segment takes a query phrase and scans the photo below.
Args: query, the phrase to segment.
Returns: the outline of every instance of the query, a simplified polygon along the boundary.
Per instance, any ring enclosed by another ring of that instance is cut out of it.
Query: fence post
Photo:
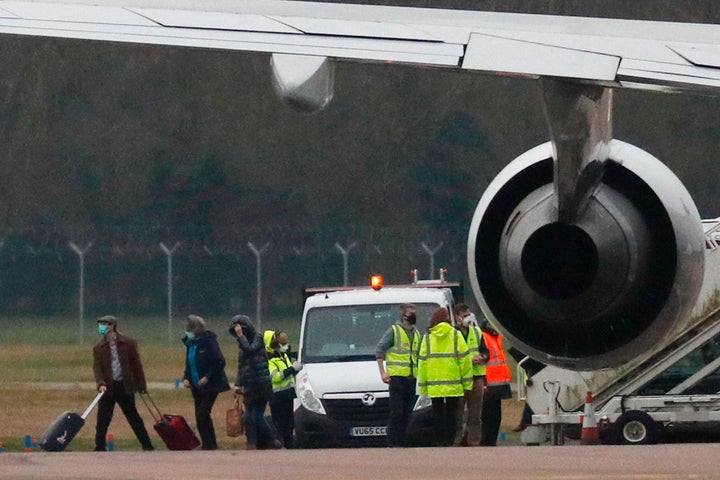
[[[348,286],[348,258],[350,250],[354,248],[357,244],[357,242],[354,242],[347,246],[347,248],[343,248],[337,241],[335,244],[336,249],[340,252],[343,257],[343,286]]]
[[[262,275],[261,270],[261,256],[266,251],[269,246],[269,243],[265,243],[260,249],[257,249],[252,242],[248,242],[248,246],[255,255],[257,267],[256,270],[256,319],[258,331],[262,334],[261,327],[261,307],[262,303],[261,284],[261,279]]]
[[[69,242],[70,248],[79,256],[79,267],[80,271],[79,280],[79,301],[80,339],[80,343],[84,344],[84,257],[86,253],[92,246],[94,242],[90,242],[83,248],[78,247],[75,243]]]
[[[442,241],[432,250],[425,242],[421,242],[421,245],[425,251],[429,255],[430,265],[430,280],[434,280],[435,265],[434,261],[434,257],[437,252],[443,247],[443,243]]]
[[[179,241],[175,243],[172,248],[169,248],[161,241],[160,246],[167,258],[167,282],[168,326],[168,343],[172,344],[172,255],[180,245]]]

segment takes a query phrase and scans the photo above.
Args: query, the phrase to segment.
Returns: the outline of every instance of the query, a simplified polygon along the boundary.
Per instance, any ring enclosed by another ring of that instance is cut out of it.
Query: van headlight
[[[310,383],[308,376],[306,374],[297,379],[297,391],[298,397],[302,405],[308,410],[319,414],[326,415],[324,408],[320,400],[316,395]]]
[[[416,411],[427,408],[432,406],[432,401],[430,397],[423,395],[419,395],[413,410]]]

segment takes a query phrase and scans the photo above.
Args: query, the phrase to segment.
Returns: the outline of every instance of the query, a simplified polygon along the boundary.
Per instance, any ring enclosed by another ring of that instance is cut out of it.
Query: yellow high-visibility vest
[[[291,375],[286,378],[283,378],[283,371],[292,366],[292,362],[287,354],[281,352],[280,356],[273,357],[268,359],[269,370],[272,382],[272,386],[273,392],[277,392],[294,388],[295,384],[295,379],[294,375]]]
[[[292,366],[292,362],[286,353],[280,353],[279,356],[273,356],[268,359],[268,365],[272,383],[273,392],[277,392],[294,388],[295,384],[294,374],[283,379],[283,371]],[[276,355],[275,350],[270,346],[275,335],[275,331],[270,330],[266,330],[263,335],[265,347],[269,355]]]
[[[443,322],[435,326],[422,339],[419,355],[418,376],[418,389],[420,394],[433,398],[442,397],[456,397],[463,396],[465,390],[471,390],[473,383],[473,371],[467,345],[461,333],[448,323]]]
[[[392,325],[393,335],[393,345],[386,353],[385,359],[388,376],[414,377],[416,375],[418,354],[421,337],[415,328],[412,332],[413,338],[410,339],[406,330],[398,324]]]
[[[480,342],[483,337],[483,335],[479,327],[472,325],[469,328],[467,340],[467,344],[471,359],[474,356],[480,354]],[[473,364],[473,376],[482,376],[486,375],[486,368],[485,364],[477,365]]]

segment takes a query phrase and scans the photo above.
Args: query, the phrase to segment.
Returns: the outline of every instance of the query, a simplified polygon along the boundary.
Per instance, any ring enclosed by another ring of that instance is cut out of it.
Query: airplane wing
[[[614,87],[713,90],[720,86],[720,26],[714,25],[417,8],[263,0],[212,0],[199,3],[186,0],[68,0],[73,3],[58,2],[0,1],[0,34],[40,36],[316,56],[347,60],[407,63],[518,76],[568,78],[588,83]]]
[[[0,0],[0,35],[25,35],[269,53],[274,85],[284,101],[307,113],[321,110],[333,96],[333,60],[385,62],[540,79],[543,106],[552,141],[531,150],[511,162],[485,190],[473,217],[468,237],[468,272],[472,289],[485,314],[515,347],[542,362],[580,370],[619,366],[636,357],[659,349],[687,326],[690,310],[697,300],[703,278],[704,242],[698,211],[684,186],[661,162],[640,149],[612,138],[613,89],[621,87],[720,93],[720,25],[714,25],[379,6],[264,0],[67,0],[75,3]]]

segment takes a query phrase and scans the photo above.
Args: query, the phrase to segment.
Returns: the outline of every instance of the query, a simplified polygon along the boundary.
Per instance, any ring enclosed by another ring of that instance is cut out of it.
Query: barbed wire
[[[314,231],[308,231],[293,225],[209,228],[190,226],[177,227],[151,226],[106,226],[77,229],[71,231],[40,227],[31,227],[18,232],[5,230],[0,238],[0,257],[45,256],[63,257],[75,255],[68,246],[72,243],[80,247],[92,244],[86,255],[89,260],[93,257],[105,259],[144,259],[164,256],[159,243],[168,245],[179,244],[176,254],[196,257],[211,256],[253,256],[247,245],[249,241],[257,245],[271,244],[274,256],[311,256],[335,251],[334,245],[356,243],[353,254],[358,255],[391,255],[409,252],[423,252],[422,243],[434,245],[443,244],[453,247],[465,244],[467,232],[460,229],[448,229],[438,232],[425,227],[417,227],[400,229],[375,226],[341,225]]]

